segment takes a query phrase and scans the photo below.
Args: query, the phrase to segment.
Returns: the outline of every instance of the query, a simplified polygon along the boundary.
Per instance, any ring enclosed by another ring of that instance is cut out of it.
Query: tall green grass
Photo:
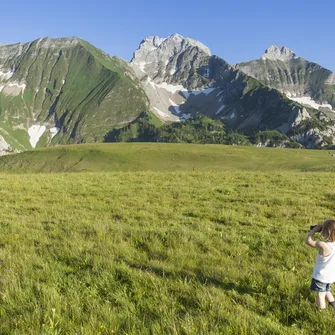
[[[2,204],[0,215],[0,334],[213,334],[332,334],[335,330],[334,309],[321,313],[315,308],[315,296],[308,290],[316,251],[304,245],[304,239],[310,226],[334,215],[334,203],[333,174],[322,172],[235,172],[196,171],[192,172],[145,172],[37,174],[0,174],[0,200]]]

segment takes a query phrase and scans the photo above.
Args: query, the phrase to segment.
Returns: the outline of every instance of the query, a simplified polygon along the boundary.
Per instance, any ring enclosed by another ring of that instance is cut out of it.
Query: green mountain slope
[[[138,84],[126,62],[114,57],[110,57],[87,42],[76,38],[66,39],[53,39],[46,38],[25,44],[0,46],[0,135],[14,148],[21,150],[28,149],[34,146],[33,139],[39,139],[37,145],[59,144],[102,141],[106,133],[116,126],[130,121],[147,108],[147,98]],[[27,134],[29,129],[32,135]],[[30,129],[34,125],[35,129]],[[39,129],[40,133],[36,134]]]

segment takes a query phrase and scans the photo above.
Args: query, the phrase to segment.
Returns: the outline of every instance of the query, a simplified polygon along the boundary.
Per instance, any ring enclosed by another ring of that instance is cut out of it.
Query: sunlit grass
[[[335,158],[331,155],[332,151],[271,148],[259,148],[252,146],[237,146],[215,145],[152,143],[151,143],[108,143],[103,144],[89,144],[61,146],[39,149],[19,154],[0,157],[0,171],[31,172],[117,172],[133,172],[146,171],[169,172],[198,171],[234,171],[238,170],[251,171],[335,171]]]
[[[333,173],[271,172],[184,172],[176,173],[142,172],[138,173],[101,173],[0,175],[0,199],[2,206],[0,217],[0,334],[330,334],[335,330],[334,311],[318,312],[309,285],[315,255],[314,251],[303,244],[309,226],[334,215]]]

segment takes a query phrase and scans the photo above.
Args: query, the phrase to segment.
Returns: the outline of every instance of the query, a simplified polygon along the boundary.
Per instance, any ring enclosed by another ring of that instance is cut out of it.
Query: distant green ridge
[[[39,149],[18,154],[0,157],[0,169],[4,172],[68,172],[91,171],[97,172],[102,171],[161,171],[202,171],[206,170],[225,171],[243,170],[248,171],[335,171],[335,159],[329,151],[293,149],[245,147],[240,146],[181,144],[139,143],[108,143],[104,144],[89,144],[61,146]]]

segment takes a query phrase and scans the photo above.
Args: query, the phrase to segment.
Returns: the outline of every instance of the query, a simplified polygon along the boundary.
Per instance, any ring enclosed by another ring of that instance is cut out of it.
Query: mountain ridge
[[[26,150],[34,147],[68,143],[101,142],[114,129],[128,124],[144,111],[152,112],[164,122],[180,122],[200,113],[222,121],[230,129],[248,134],[269,129],[278,130],[308,147],[319,147],[334,142],[335,129],[333,124],[335,100],[332,87],[335,83],[335,76],[332,72],[299,57],[290,48],[274,45],[269,47],[259,60],[232,65],[216,55],[212,55],[210,49],[199,41],[175,33],[165,38],[151,36],[143,39],[129,63],[115,56],[111,56],[86,41],[76,37],[42,38],[26,43],[0,45],[0,146],[6,151]],[[295,71],[291,74],[290,67]]]
[[[86,141],[97,136],[102,140],[105,132],[109,131],[113,125],[122,123],[137,116],[141,112],[147,109],[147,99],[127,63],[109,56],[89,43],[78,38],[62,38],[58,39],[43,38],[24,44],[18,44],[0,47],[0,107],[5,113],[0,113],[0,134],[4,138],[9,139],[9,134],[19,128],[22,129],[21,134],[25,139],[21,139],[19,149],[29,149],[29,137],[22,132],[24,129],[30,137],[29,130],[33,131],[32,127],[44,134],[47,129],[57,128],[57,134],[44,139],[45,144],[70,143]],[[14,114],[10,121],[16,123],[13,128],[5,119],[1,120],[1,115],[5,118]],[[91,125],[87,120],[83,123],[84,118],[92,119]],[[119,112],[123,110],[125,117],[120,117]],[[93,120],[94,112],[99,112]],[[105,124],[109,118],[110,125]],[[16,118],[22,122],[14,122]],[[12,146],[19,147],[12,142]],[[34,139],[30,144],[35,143]]]
[[[261,80],[255,75],[238,66],[231,65],[219,57],[195,48],[190,48],[180,36],[172,41],[171,36],[167,38],[160,38],[155,48],[147,47],[144,52],[135,52],[131,63],[139,77],[151,103],[151,107],[156,115],[166,121],[176,121],[186,119],[199,113],[221,119],[229,128],[247,133],[269,129],[277,129],[285,134],[294,133],[294,140],[298,140],[309,147],[313,147],[316,143],[326,143],[325,139],[333,136],[335,129],[327,125],[329,115],[318,114],[318,104],[305,104],[266,82]],[[285,47],[272,46],[266,50],[267,57],[265,61],[269,62],[299,59],[294,52]],[[310,126],[302,127],[306,119],[311,119],[315,123],[323,123],[319,119],[327,120],[324,125],[325,132],[308,128]],[[157,51],[163,41],[165,41],[164,49],[165,55],[164,60]],[[140,45],[139,50],[145,47],[145,43]]]
[[[320,107],[327,108],[331,111],[335,109],[335,85],[335,75],[332,71],[325,68],[316,63],[307,60],[297,55],[291,50],[282,46],[272,46],[257,60],[235,64],[235,67],[256,78],[269,87],[277,89],[291,99],[304,105],[308,105],[316,109]],[[272,52],[269,56],[265,56],[270,48]],[[284,50],[284,57],[280,54],[280,50]]]

